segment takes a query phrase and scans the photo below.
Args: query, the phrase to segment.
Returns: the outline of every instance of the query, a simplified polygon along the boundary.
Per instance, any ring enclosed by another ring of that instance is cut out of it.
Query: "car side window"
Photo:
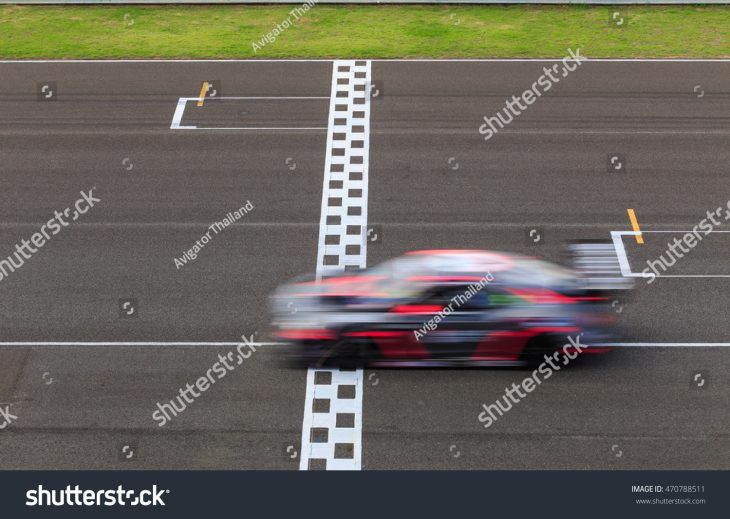
[[[422,302],[422,304],[444,306],[448,305],[451,301],[451,290],[450,286],[445,288],[439,288],[434,291],[426,296]]]
[[[469,291],[469,286],[454,286],[441,289],[430,295],[423,303],[433,305],[446,306],[451,305],[453,310],[480,310],[488,308],[491,305],[489,292],[485,289],[480,290],[474,293]]]
[[[467,310],[481,310],[489,308],[491,305],[491,295],[486,288],[478,291],[470,297],[468,292],[461,293],[464,298],[468,298],[468,300],[464,301],[458,298],[455,300],[457,305],[461,300],[460,308],[463,308]]]

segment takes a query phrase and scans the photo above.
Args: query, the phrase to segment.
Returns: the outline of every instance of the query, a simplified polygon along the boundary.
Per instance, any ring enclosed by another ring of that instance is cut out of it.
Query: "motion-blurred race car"
[[[290,358],[301,364],[323,364],[384,366],[533,365],[579,336],[582,346],[614,340],[616,312],[611,308],[613,293],[631,287],[621,275],[613,247],[608,244],[588,242],[570,246],[575,267],[571,269],[530,257],[478,250],[436,250],[412,252],[363,271],[320,280],[302,280],[280,287],[272,297],[273,326],[276,339],[287,342]],[[581,353],[600,353],[608,348],[589,347]]]

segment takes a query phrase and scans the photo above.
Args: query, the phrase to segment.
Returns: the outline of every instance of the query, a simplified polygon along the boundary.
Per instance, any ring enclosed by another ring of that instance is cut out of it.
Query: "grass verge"
[[[0,57],[5,59],[74,58],[312,58],[346,57],[393,58],[397,57],[454,58],[559,57],[565,55],[568,47],[581,49],[581,54],[591,57],[730,57],[730,6],[653,6],[629,8],[627,21],[621,29],[609,24],[610,11],[607,6],[444,6],[398,5],[348,6],[316,5],[298,20],[289,13],[295,5],[237,6],[86,6],[0,6]],[[288,17],[292,24],[273,41],[261,40]]]

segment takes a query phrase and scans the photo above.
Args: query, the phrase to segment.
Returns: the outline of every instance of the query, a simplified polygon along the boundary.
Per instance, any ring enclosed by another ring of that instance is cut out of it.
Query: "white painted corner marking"
[[[635,236],[639,234],[665,233],[678,234],[683,234],[693,232],[689,231],[642,230],[641,232],[629,231],[611,231],[611,236],[617,255],[623,277],[648,278],[652,277],[651,275],[632,271],[630,265],[623,241],[623,236]],[[730,278],[730,274],[660,274],[654,276],[658,278]],[[713,229],[710,233],[730,233],[730,231]]]
[[[225,127],[201,127],[194,125],[181,125],[182,120],[188,102],[192,101],[197,102],[201,98],[193,97],[181,97],[178,101],[173,117],[170,129],[175,130],[245,130],[249,131],[262,130],[306,131],[323,131],[329,129],[326,127]],[[318,100],[331,99],[328,97],[316,96],[222,96],[220,97],[212,97],[206,98],[206,102],[222,100]]]

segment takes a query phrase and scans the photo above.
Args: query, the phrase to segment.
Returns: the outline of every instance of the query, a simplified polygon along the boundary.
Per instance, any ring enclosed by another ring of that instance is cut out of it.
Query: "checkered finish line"
[[[344,369],[319,369],[311,368],[308,372],[302,440],[302,454],[300,462],[300,470],[360,470],[361,466],[362,396],[363,382],[363,374],[361,369],[348,371]]]
[[[366,236],[370,103],[370,72],[371,66],[369,61],[334,61],[328,130],[317,264],[317,272],[319,277],[339,273],[345,270],[356,270],[366,267]]]
[[[338,60],[333,62],[332,82],[317,262],[317,279],[351,270],[357,270],[366,267],[366,242],[371,66],[370,61]],[[349,470],[360,470],[362,454],[362,418],[363,374],[362,369],[310,368],[308,372],[302,433],[300,469]]]

